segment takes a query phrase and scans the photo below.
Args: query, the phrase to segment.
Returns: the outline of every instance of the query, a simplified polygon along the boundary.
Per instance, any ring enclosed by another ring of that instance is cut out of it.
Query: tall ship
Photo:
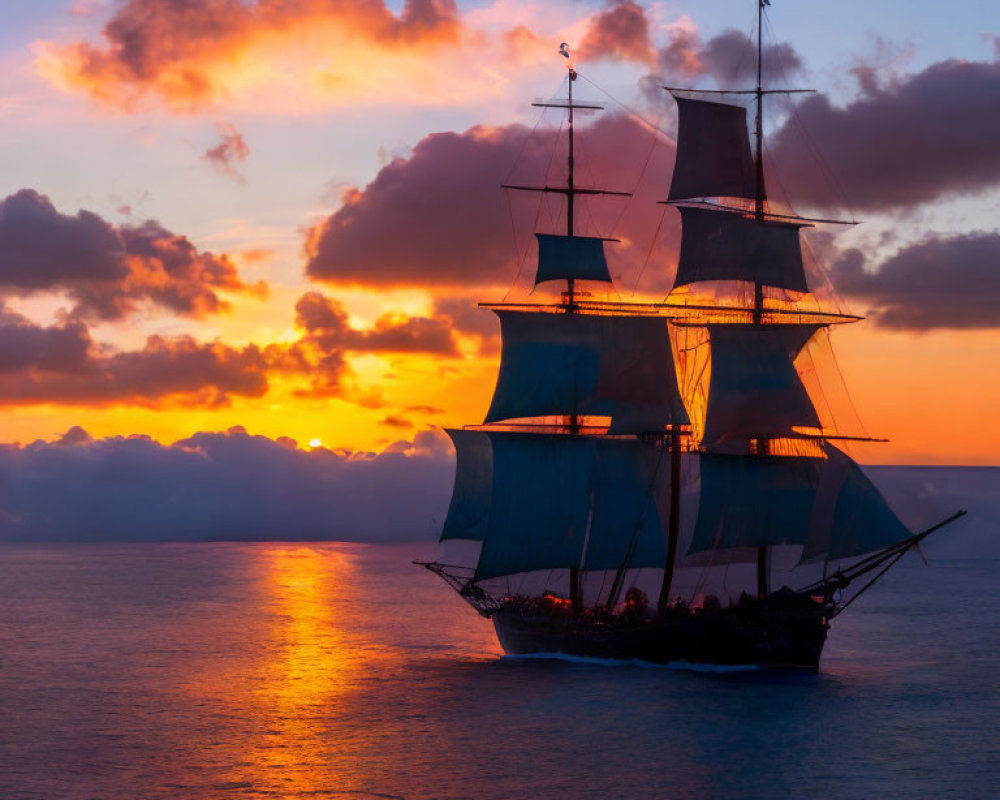
[[[831,621],[925,537],[965,513],[960,511],[925,531],[913,532],[902,523],[867,476],[838,444],[850,438],[822,419],[795,363],[805,347],[832,327],[861,319],[823,306],[809,287],[799,232],[816,222],[769,200],[764,181],[763,114],[766,95],[797,90],[763,88],[761,23],[765,0],[758,0],[756,88],[730,91],[667,88],[679,108],[676,162],[665,203],[681,215],[682,235],[674,288],[663,302],[626,303],[581,291],[581,286],[613,285],[605,253],[606,239],[578,234],[575,207],[578,197],[623,193],[577,185],[574,114],[601,106],[573,99],[578,75],[570,60],[567,99],[535,104],[566,110],[568,147],[565,184],[540,186],[508,185],[509,190],[554,193],[565,197],[565,231],[539,234],[535,285],[562,282],[564,289],[552,303],[484,303],[499,317],[503,346],[496,388],[484,423],[447,431],[458,453],[454,488],[436,561],[424,563],[492,624],[506,653],[566,655],[608,659],[817,670]],[[746,106],[725,101],[727,95],[748,95],[756,112],[751,139]],[[737,286],[736,301],[696,290],[721,285]]]

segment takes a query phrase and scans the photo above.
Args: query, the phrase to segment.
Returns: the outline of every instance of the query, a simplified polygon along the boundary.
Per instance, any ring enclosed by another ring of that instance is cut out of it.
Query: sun
[[[314,438],[309,440],[309,446],[312,448],[317,448],[322,446],[322,441],[318,438]]]

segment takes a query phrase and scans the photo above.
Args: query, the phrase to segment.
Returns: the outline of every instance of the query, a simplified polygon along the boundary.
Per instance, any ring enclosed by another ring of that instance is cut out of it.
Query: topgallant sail
[[[446,581],[482,615],[491,619],[508,654],[559,653],[602,658],[817,669],[830,621],[924,537],[965,512],[915,534],[903,525],[856,463],[832,443],[842,437],[825,427],[793,362],[818,332],[858,317],[815,310],[815,304],[777,302],[774,297],[810,297],[799,233],[811,220],[773,210],[764,185],[762,118],[764,96],[775,91],[762,88],[760,23],[765,0],[758,0],[757,83],[751,94],[756,106],[753,151],[744,106],[689,97],[702,91],[670,89],[680,110],[676,163],[666,202],[681,214],[682,236],[675,290],[719,280],[752,287],[753,303],[696,305],[674,299],[648,304],[595,301],[578,291],[578,281],[612,283],[602,240],[574,231],[574,202],[578,195],[623,194],[575,185],[574,111],[601,107],[572,99],[577,72],[569,65],[568,99],[538,105],[565,109],[568,115],[568,168],[565,186],[506,186],[514,190],[554,192],[567,197],[566,233],[539,233],[536,283],[566,281],[560,302],[552,304],[484,304],[499,317],[503,342],[496,390],[483,424],[448,431],[458,455],[453,496],[441,536],[442,553],[463,551],[464,557],[421,563]],[[706,399],[699,408],[680,390],[678,335],[697,328],[711,354]]]

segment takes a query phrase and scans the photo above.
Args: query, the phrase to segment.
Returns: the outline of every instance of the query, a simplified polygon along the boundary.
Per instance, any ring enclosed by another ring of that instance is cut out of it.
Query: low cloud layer
[[[221,433],[202,432],[167,446],[141,435],[94,440],[80,428],[71,428],[59,441],[0,445],[0,542],[341,540],[361,543],[435,539],[446,515],[455,468],[452,447],[441,431],[424,431],[388,446],[381,453],[299,449],[294,439],[250,435],[240,427]],[[996,468],[876,467],[867,470],[906,522],[918,530],[963,507],[969,516],[929,539],[926,548],[931,557],[995,556],[998,548],[992,531],[1000,517],[995,490],[1000,473]]]
[[[871,306],[869,313],[880,327],[908,330],[1000,328],[1000,307],[997,302],[1000,292],[1000,232],[974,232],[969,234],[947,237],[934,236],[902,249],[875,269],[871,269],[861,251],[856,249],[845,251],[833,265],[832,278],[839,293],[865,299]]]
[[[177,235],[151,219],[138,225],[113,226],[91,211],[81,210],[74,215],[59,212],[47,197],[31,189],[24,189],[0,201],[0,296],[22,296],[62,290],[74,301],[73,315],[104,320],[122,319],[145,305],[158,306],[177,314],[198,318],[228,310],[229,304],[219,293],[263,295],[267,286],[244,284],[229,256],[199,250],[184,235]]]
[[[868,72],[855,70],[862,77],[860,98],[844,106],[834,106],[824,94],[811,96],[798,105],[796,114],[768,143],[790,199],[820,208],[846,204],[855,209],[874,211],[910,208],[948,194],[981,191],[1000,184],[1000,62],[991,63],[950,60],[879,86]],[[823,165],[816,161],[815,153],[821,154]],[[826,171],[833,171],[833,184]]]
[[[438,532],[446,512],[455,462],[444,434],[422,431],[411,441],[399,441],[379,453],[342,453],[321,449],[305,452],[286,437],[276,441],[235,428],[225,433],[201,433],[166,446],[141,435],[93,440],[78,427],[56,442],[0,446],[0,541],[294,540],[394,541],[431,538]]]

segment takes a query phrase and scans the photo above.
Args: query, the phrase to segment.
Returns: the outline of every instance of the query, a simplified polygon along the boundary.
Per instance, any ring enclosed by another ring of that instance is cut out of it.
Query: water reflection
[[[269,547],[260,551],[258,568],[263,572],[261,613],[265,624],[257,662],[250,665],[250,726],[245,742],[232,742],[245,753],[233,771],[232,783],[257,792],[268,791],[289,797],[361,791],[359,770],[352,768],[364,748],[365,736],[337,735],[337,727],[362,727],[349,698],[399,658],[392,649],[370,639],[357,619],[366,600],[357,579],[357,557],[345,549],[316,546]]]

